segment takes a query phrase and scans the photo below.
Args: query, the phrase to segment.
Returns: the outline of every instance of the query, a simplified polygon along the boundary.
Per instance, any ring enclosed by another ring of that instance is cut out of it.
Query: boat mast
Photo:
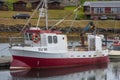
[[[45,13],[46,19],[46,29],[48,29],[48,11],[47,11],[48,9],[47,2],[48,4],[47,0],[44,0],[45,4],[45,9],[46,15]]]
[[[48,29],[48,13],[47,8],[48,10],[47,1],[48,0],[43,0],[42,5],[42,6],[39,10],[40,14],[39,12],[39,17],[37,22],[37,26],[35,27],[38,27],[40,19],[40,18],[44,16],[44,12],[45,14],[45,23],[46,21],[45,25],[46,23],[46,29]],[[44,8],[45,8],[45,9],[44,10]]]
[[[37,22],[37,26],[36,26],[38,29],[40,19],[43,13],[44,8],[43,10],[43,8],[45,4],[44,3],[43,1],[42,6],[39,10],[39,17]],[[40,7],[40,6],[39,5],[39,7]]]

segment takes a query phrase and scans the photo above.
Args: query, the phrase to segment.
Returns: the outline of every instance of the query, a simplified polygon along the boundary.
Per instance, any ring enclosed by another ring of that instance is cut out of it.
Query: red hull
[[[49,58],[35,58],[27,57],[13,56],[13,62],[11,63],[11,67],[18,67],[33,68],[50,68],[63,67],[78,66],[88,65],[93,64],[98,64],[105,63],[109,62],[109,60],[108,56],[93,58],[51,58],[53,59]]]

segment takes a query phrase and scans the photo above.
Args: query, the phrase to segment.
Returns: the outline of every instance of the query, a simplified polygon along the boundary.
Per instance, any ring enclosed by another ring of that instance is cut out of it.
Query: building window
[[[111,8],[111,13],[117,13],[118,9],[119,8]]]
[[[105,8],[94,8],[94,13],[97,13],[95,14],[100,13],[104,13],[105,12]]]
[[[94,8],[94,13],[97,13],[97,8]]]
[[[53,42],[56,43],[57,43],[57,36],[53,36]]]
[[[26,5],[24,4],[22,4],[22,7],[26,7]]]
[[[105,8],[99,8],[100,12],[100,13],[104,13],[105,12]]]
[[[118,13],[120,13],[120,8],[118,8]]]
[[[52,36],[48,36],[48,43],[52,43]]]
[[[88,12],[90,12],[90,7],[87,7],[86,10]]]

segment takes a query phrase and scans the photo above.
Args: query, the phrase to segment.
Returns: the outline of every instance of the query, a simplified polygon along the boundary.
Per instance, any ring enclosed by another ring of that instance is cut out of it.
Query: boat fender
[[[40,36],[39,35],[35,33],[35,34],[32,35],[32,40],[34,43],[38,43],[40,40]]]

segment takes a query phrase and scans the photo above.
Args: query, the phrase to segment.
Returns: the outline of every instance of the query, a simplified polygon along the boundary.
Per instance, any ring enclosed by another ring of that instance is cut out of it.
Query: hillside
[[[72,14],[72,13],[71,9],[66,9],[68,10],[50,10],[48,15],[49,17],[49,26],[52,26],[58,22],[58,21],[63,19],[64,18],[66,19],[61,23],[58,25],[56,26],[59,27],[70,27],[72,22],[74,19],[75,14]],[[95,23],[96,27],[101,28],[120,28],[120,20],[89,20],[81,19],[79,20],[75,20],[72,26],[77,27],[78,27],[82,28],[86,26],[88,22],[93,21]],[[31,12],[25,12],[9,11],[0,11],[0,24],[8,25],[11,26],[11,25],[13,26],[18,24],[22,25],[21,24],[23,25],[28,21],[24,19],[13,19],[12,16],[18,13],[26,13],[31,15],[33,13]],[[38,16],[37,17],[38,13],[36,13],[32,18],[30,21],[30,23],[34,26],[36,26],[36,24]],[[42,19],[41,20],[39,26],[45,26],[44,18]],[[79,13],[82,14],[84,13]],[[67,17],[65,16],[68,15]],[[73,7],[72,9],[74,9]]]
[[[73,10],[76,8],[74,7],[67,7],[67,9],[63,10],[49,10],[48,13],[49,11],[48,17],[49,15],[49,27],[50,27],[56,24],[58,21],[63,19],[64,17],[65,19],[65,20],[56,26],[54,26],[58,28],[56,29],[63,29],[64,32],[66,28],[68,30],[70,28],[75,28],[74,33],[76,29],[77,31],[78,29],[78,33],[81,29],[82,28],[83,28],[91,21],[93,21],[96,27],[98,28],[102,28],[106,30],[107,32],[107,29],[120,29],[120,20],[86,20],[82,17],[84,16],[79,16],[80,18],[80,20],[76,20],[74,21],[73,18],[74,20],[75,13],[73,13]],[[19,33],[15,31],[14,29],[16,26],[18,30],[19,29],[18,31],[21,29],[23,28],[27,21],[26,19],[13,19],[12,16],[18,13],[26,13],[31,15],[33,13],[31,12],[25,12],[9,11],[0,11],[0,32],[0,36],[4,36],[5,33],[5,36],[9,37],[10,36],[14,36]],[[36,26],[38,15],[37,17],[38,13],[38,11],[32,18],[29,23],[31,23],[32,26]],[[45,25],[44,19],[43,17],[40,21],[39,26],[43,28]],[[80,10],[78,15],[83,15],[83,12],[81,11]],[[69,34],[74,36],[77,35],[72,32],[72,34]],[[1,29],[2,31],[4,27],[6,31],[5,32],[3,31],[2,33]],[[11,28],[12,27],[13,27],[11,31],[8,31]],[[75,22],[73,24],[73,21]],[[17,26],[20,25],[20,27]]]
[[[97,28],[105,28],[103,29],[107,28],[105,29],[110,28],[120,28],[120,21],[119,20],[113,21],[115,20],[103,20],[105,21],[101,20],[75,20],[72,26],[72,27],[76,27],[83,28],[91,21],[93,21]],[[14,26],[20,24],[18,25],[23,25],[28,21],[26,20],[19,19],[5,18],[0,18],[0,24],[4,25],[2,24],[9,26]],[[59,27],[64,28],[66,27],[70,27],[72,22],[74,21],[71,20],[66,20],[62,22],[55,27]],[[48,22],[49,26],[52,26],[58,22],[60,20],[49,20],[49,24]],[[30,23],[34,26],[36,26],[37,19],[34,19],[30,20]],[[44,25],[45,27],[45,23],[44,20],[41,20],[39,26],[43,27]]]

